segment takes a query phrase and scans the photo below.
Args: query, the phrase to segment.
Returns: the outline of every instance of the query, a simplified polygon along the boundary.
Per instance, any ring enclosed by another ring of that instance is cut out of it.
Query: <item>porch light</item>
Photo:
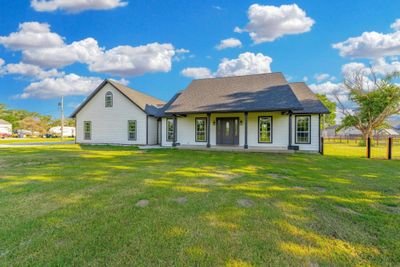
[[[241,119],[239,123],[240,123],[241,126],[243,123],[243,121]]]
[[[214,125],[216,125],[216,121],[214,119],[213,124]]]

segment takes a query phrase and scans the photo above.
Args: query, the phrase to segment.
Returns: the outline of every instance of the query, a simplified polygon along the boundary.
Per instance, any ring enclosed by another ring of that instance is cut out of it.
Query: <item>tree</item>
[[[348,92],[348,98],[355,105],[354,109],[350,111],[343,105],[338,97],[336,97],[341,106],[344,117],[342,121],[341,128],[354,127],[362,132],[362,134],[365,139],[373,136],[373,131],[378,128],[387,123],[387,119],[393,115],[400,113],[400,87],[393,82],[393,79],[399,77],[399,73],[395,73],[387,75],[382,78],[378,78],[377,74],[371,69],[369,73],[361,72],[352,73],[352,75],[345,78],[344,84]]]
[[[64,121],[64,126],[75,127],[75,119],[69,118],[65,118]],[[57,120],[52,120],[51,124],[49,125],[52,127],[60,126],[61,124],[61,120],[59,119],[55,119]]]
[[[0,118],[1,118],[5,115],[7,108],[6,110],[6,105],[5,104],[1,104],[0,102]]]
[[[332,126],[336,124],[336,108],[337,106],[335,102],[329,100],[326,95],[318,94],[317,95],[317,96],[319,99],[325,106],[330,112],[330,114],[323,114],[321,118],[322,119],[321,126],[324,129],[330,126]]]
[[[33,136],[34,132],[39,132],[40,128],[41,130],[40,120],[34,117],[27,117],[20,121],[20,126],[25,130],[30,130]]]

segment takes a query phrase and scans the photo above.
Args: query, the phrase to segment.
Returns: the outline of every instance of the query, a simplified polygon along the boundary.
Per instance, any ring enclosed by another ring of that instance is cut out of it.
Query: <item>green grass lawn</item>
[[[7,139],[0,139],[0,144],[15,144],[32,143],[36,143],[57,142],[61,142],[61,138],[9,138]],[[72,138],[64,138],[63,142],[64,141],[73,141],[76,139]]]
[[[276,154],[193,151],[172,149],[143,151],[128,147],[62,145],[58,146],[5,148],[0,148],[0,265],[7,266],[34,265],[69,265],[190,266],[356,266],[396,266],[400,261],[400,161],[372,160],[355,157],[323,156],[316,154]],[[149,200],[148,206],[140,207],[136,205],[139,200]]]
[[[340,142],[326,142],[324,147],[324,151],[326,155],[338,156],[351,157],[366,157],[366,146],[359,145],[358,141],[352,140],[348,142],[344,141]],[[373,140],[371,148],[371,158],[376,159],[387,159],[387,153],[388,149],[387,140],[383,140],[378,146]],[[393,143],[392,152],[392,159],[400,159],[400,140],[396,139]]]

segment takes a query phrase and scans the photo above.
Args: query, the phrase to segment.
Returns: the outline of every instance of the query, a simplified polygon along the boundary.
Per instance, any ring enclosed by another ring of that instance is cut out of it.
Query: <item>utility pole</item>
[[[61,102],[59,103],[61,114],[61,141],[65,140],[64,139],[64,103],[63,96],[61,96]]]

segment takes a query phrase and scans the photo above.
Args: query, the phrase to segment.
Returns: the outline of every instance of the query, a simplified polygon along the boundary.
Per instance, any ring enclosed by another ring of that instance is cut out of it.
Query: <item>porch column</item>
[[[211,147],[210,142],[210,133],[211,117],[211,113],[207,113],[207,148],[210,148]]]
[[[248,112],[244,112],[245,127],[244,142],[244,149],[248,149]]]
[[[172,146],[175,147],[176,147],[177,143],[177,118],[175,114],[173,117],[173,127],[174,131],[173,140]]]

